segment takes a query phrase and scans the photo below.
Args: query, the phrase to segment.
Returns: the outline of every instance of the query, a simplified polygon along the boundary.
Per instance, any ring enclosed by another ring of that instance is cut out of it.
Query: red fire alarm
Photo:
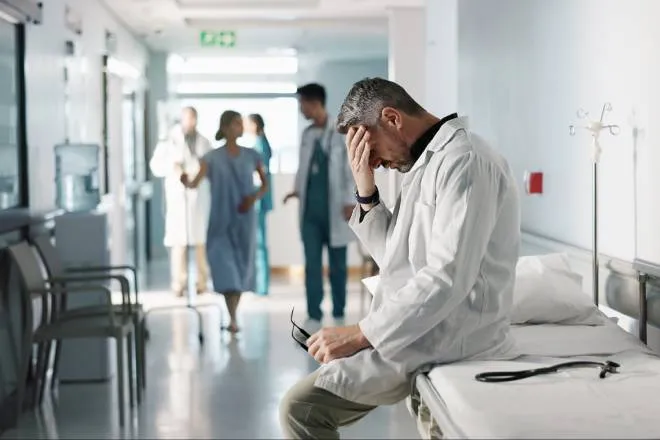
[[[527,194],[542,194],[543,190],[543,172],[526,172],[525,177],[525,186]]]

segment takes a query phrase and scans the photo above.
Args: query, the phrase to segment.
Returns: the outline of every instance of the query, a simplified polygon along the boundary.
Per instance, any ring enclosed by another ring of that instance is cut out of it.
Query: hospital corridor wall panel
[[[644,210],[657,203],[642,202],[637,186],[636,169],[644,152],[660,137],[649,124],[651,103],[660,99],[660,89],[649,80],[660,67],[659,55],[648,42],[651,37],[660,38],[660,31],[649,17],[658,17],[657,2],[646,1],[588,0],[579,1],[505,0],[494,2],[466,0],[459,3],[459,111],[470,116],[472,127],[491,141],[506,156],[523,188],[525,170],[538,170],[544,172],[544,194],[532,197],[522,195],[522,220],[525,231],[589,249],[592,242],[592,162],[589,136],[585,133],[570,137],[568,127],[577,121],[576,111],[584,107],[597,120],[604,102],[611,102],[613,109],[607,120],[621,126],[621,135],[614,137],[603,137],[599,182],[600,249],[606,254],[630,260],[635,257],[643,241],[657,243],[657,261],[660,261],[660,232],[651,232],[639,237],[636,224]],[[646,165],[660,171],[660,160],[652,160]]]
[[[583,0],[579,1],[507,0],[492,2],[460,0],[458,9],[458,111],[469,116],[472,128],[485,137],[505,155],[518,179],[521,190],[522,224],[524,233],[538,242],[552,243],[555,251],[567,250],[575,255],[573,259],[582,274],[585,294],[591,291],[591,253],[593,236],[591,139],[586,131],[571,137],[568,126],[579,122],[575,112],[581,108],[589,112],[592,119],[598,120],[603,103],[611,102],[612,110],[606,121],[622,128],[619,136],[602,136],[598,191],[599,248],[603,255],[631,263],[636,257],[660,264],[660,131],[655,121],[660,120],[660,109],[656,104],[660,99],[660,53],[657,49],[660,38],[660,2],[645,0]],[[544,173],[544,194],[531,196],[523,194],[524,176],[527,170],[538,170]],[[605,292],[608,275],[607,268],[601,267],[601,292]],[[649,342],[658,345],[660,334],[649,332]]]

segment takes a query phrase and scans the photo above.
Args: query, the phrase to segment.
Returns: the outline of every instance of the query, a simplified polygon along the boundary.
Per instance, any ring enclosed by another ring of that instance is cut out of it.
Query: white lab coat
[[[330,237],[330,247],[343,247],[354,241],[355,237],[344,216],[344,206],[355,206],[355,197],[354,182],[347,156],[345,137],[336,131],[335,122],[329,117],[321,139],[324,150],[328,155],[329,167]],[[299,221],[301,225],[306,207],[306,195],[309,173],[315,145],[314,127],[310,126],[302,132],[301,145],[299,153],[299,166],[295,178],[294,190],[299,194]]]
[[[404,175],[401,192],[392,214],[382,203],[368,212],[360,224],[357,207],[349,224],[382,270],[369,313],[358,325],[374,348],[361,351],[351,357],[334,361],[322,366],[316,385],[351,401],[369,405],[393,404],[410,394],[412,375],[433,365],[468,359],[510,359],[517,355],[509,330],[509,312],[511,308],[516,265],[520,244],[519,196],[514,178],[505,160],[479,138],[468,131],[465,117],[445,122],[411,171]]]
[[[180,181],[180,175],[175,170],[175,163],[183,163],[185,172],[190,176],[196,176],[200,168],[199,159],[212,149],[210,142],[198,132],[193,156],[185,141],[183,132],[180,126],[176,126],[171,130],[167,139],[159,142],[150,161],[150,169],[155,176],[164,178],[164,186],[166,207],[164,245],[168,247],[174,246],[197,245],[205,244],[210,207],[210,191],[207,180],[203,179],[198,188],[186,190]],[[186,204],[188,208],[186,213]]]

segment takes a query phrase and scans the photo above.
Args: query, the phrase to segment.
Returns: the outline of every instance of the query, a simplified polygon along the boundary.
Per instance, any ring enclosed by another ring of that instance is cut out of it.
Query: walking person
[[[353,178],[347,157],[344,136],[337,131],[335,123],[326,110],[326,91],[322,85],[311,83],[297,89],[301,112],[306,119],[313,122],[303,131],[299,157],[299,168],[296,175],[294,191],[286,196],[285,203],[292,198],[299,198],[299,215],[305,258],[305,281],[308,318],[311,326],[319,325],[323,317],[321,306],[324,294],[323,283],[323,247],[328,249],[329,273],[333,305],[332,315],[339,324],[345,316],[346,295],[348,278],[347,255],[347,246],[355,237],[347,223],[350,218],[355,205]]]
[[[181,173],[196,174],[200,166],[199,159],[213,149],[210,142],[197,131],[197,110],[192,107],[186,107],[182,110],[181,122],[170,131],[167,138],[158,143],[149,164],[153,175],[164,179],[165,205],[165,226],[164,245],[170,249],[171,288],[175,295],[181,297],[188,284],[188,265],[186,247],[190,246],[194,247],[196,267],[196,287],[198,295],[207,291],[208,272],[205,249],[207,223],[209,212],[209,190],[207,182],[201,181],[196,189],[187,189],[180,184]]]
[[[214,291],[224,296],[230,318],[230,325],[225,329],[232,333],[238,333],[237,312],[242,292],[255,291],[255,276],[256,220],[255,203],[265,195],[268,189],[266,174],[260,154],[251,148],[242,147],[237,144],[237,139],[243,135],[243,120],[238,112],[228,110],[222,114],[215,140],[226,139],[226,145],[211,151],[201,158],[198,173],[192,177],[184,173],[181,177],[181,183],[190,188],[196,188],[206,177],[210,183],[211,206],[207,233],[206,248]],[[253,177],[256,170],[262,183],[259,189],[255,190]]]
[[[250,114],[247,119],[246,127],[248,132],[256,137],[255,143],[253,147],[261,156],[268,183],[268,189],[264,196],[255,205],[257,218],[255,266],[256,264],[256,289],[255,293],[261,296],[267,296],[270,284],[270,267],[267,237],[267,214],[273,209],[272,190],[272,180],[270,172],[270,161],[272,157],[272,151],[268,140],[264,130],[265,125],[262,116],[258,114]]]

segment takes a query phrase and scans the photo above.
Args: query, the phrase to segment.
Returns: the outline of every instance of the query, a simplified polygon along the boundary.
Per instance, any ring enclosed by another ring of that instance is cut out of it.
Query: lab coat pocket
[[[424,204],[417,201],[414,205],[413,212],[408,240],[410,261],[415,271],[419,270],[427,264],[427,251],[431,245],[432,227],[435,211],[435,206]]]

